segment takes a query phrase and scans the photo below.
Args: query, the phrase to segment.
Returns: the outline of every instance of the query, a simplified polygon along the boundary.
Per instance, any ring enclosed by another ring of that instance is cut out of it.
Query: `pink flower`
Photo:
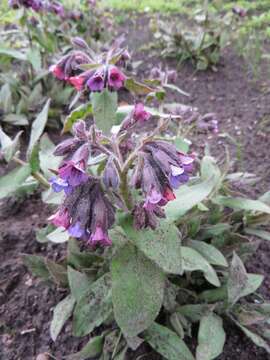
[[[104,75],[103,71],[96,71],[93,76],[91,76],[87,82],[87,85],[91,91],[95,92],[98,91],[102,91],[104,88],[105,83],[104,80]]]
[[[97,226],[94,232],[95,233],[92,233],[88,241],[89,244],[93,246],[97,245],[99,243],[104,246],[108,246],[112,245],[112,241],[111,240],[108,236],[108,234],[105,230],[104,232],[101,226]]]
[[[69,81],[69,83],[73,85],[78,91],[81,91],[83,88],[85,80],[84,77],[80,76],[73,76],[75,77],[70,77],[68,81]]]
[[[124,74],[116,67],[114,66],[110,66],[108,73],[108,86],[115,90],[118,90],[125,85],[124,84],[126,78]]]
[[[52,65],[49,69],[49,71],[53,73],[54,76],[60,80],[65,80],[65,75],[61,67],[56,64],[57,65]]]
[[[151,114],[144,109],[144,105],[141,103],[139,103],[135,105],[133,116],[135,120],[142,123],[148,120],[151,116]]]
[[[68,228],[70,224],[70,220],[68,212],[65,208],[65,210],[60,209],[54,214],[47,219],[52,222],[55,226],[59,227],[63,227],[66,229]]]

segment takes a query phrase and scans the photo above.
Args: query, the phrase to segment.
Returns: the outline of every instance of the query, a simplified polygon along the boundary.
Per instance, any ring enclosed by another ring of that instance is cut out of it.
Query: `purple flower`
[[[68,228],[68,232],[72,237],[79,238],[83,237],[84,233],[84,229],[83,229],[81,224],[78,220],[76,223]]]
[[[57,193],[61,192],[63,189],[66,194],[67,194],[71,192],[72,191],[72,187],[68,184],[68,182],[60,178],[54,177],[52,177],[49,181],[51,184],[53,191]]]
[[[63,227],[66,229],[69,227],[70,223],[70,218],[67,209],[59,209],[57,212],[50,217],[49,218],[48,220],[52,222],[55,226],[59,227]]]
[[[135,229],[139,230],[142,229],[149,227],[153,229],[153,230],[157,227],[158,223],[158,219],[156,218],[164,218],[165,214],[162,208],[157,205],[154,205],[150,208],[146,208],[143,203],[140,203],[135,206],[132,213],[133,214],[134,224]]]
[[[111,241],[108,236],[108,231],[114,223],[115,219],[115,210],[113,206],[106,197],[100,185],[99,180],[89,176],[87,181],[73,188],[71,193],[66,194],[65,198],[57,213],[49,219],[57,226],[64,226],[68,231],[71,236],[85,240],[89,245],[93,246],[99,244],[105,246],[111,245]]]
[[[88,78],[87,85],[91,91],[95,92],[100,91],[102,91],[104,88],[105,83],[104,78],[104,72],[99,70],[100,71],[96,71],[89,79]]]
[[[118,90],[125,85],[124,84],[126,78],[124,74],[115,66],[110,66],[108,72],[108,86],[115,90]]]
[[[68,161],[67,163],[60,168],[58,172],[61,179],[65,180],[70,186],[74,187],[79,185],[82,183],[86,182],[88,178],[88,176],[82,168],[78,165],[71,161]]]
[[[108,233],[101,228],[101,226],[97,226],[95,230],[91,235],[89,238],[88,243],[92,246],[96,246],[94,245],[100,244],[103,246],[108,246],[112,245],[112,241],[111,240],[108,236]]]
[[[136,104],[134,109],[133,116],[135,120],[142,123],[148,120],[151,116],[151,114],[144,109],[144,105],[141,103],[137,103],[139,104]]]
[[[119,185],[120,179],[119,181],[119,176],[117,171],[112,157],[110,158],[109,158],[106,164],[103,174],[103,182],[106,187],[109,188],[117,189]]]

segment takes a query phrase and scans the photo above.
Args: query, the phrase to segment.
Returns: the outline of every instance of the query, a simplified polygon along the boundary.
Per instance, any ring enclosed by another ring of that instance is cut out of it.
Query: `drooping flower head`
[[[124,86],[124,83],[126,79],[125,75],[115,66],[109,66],[108,73],[108,86],[114,90],[118,90]]]
[[[89,176],[87,181],[80,184],[70,193],[66,195],[63,203],[58,210],[50,219],[54,225],[63,227],[68,230],[69,234],[74,237],[83,239],[89,246],[95,246],[99,244],[103,246],[111,245],[111,241],[108,235],[108,231],[112,226],[115,220],[114,212],[114,208],[105,195],[97,179]]]

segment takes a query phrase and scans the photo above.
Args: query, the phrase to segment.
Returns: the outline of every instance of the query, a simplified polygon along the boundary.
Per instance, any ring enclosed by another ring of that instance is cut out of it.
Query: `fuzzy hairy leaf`
[[[65,120],[64,125],[62,132],[64,133],[69,132],[72,128],[73,125],[78,121],[82,119],[84,119],[89,115],[91,115],[93,110],[92,108],[92,104],[91,103],[87,103],[79,106],[70,113]]]
[[[266,341],[266,340],[262,338],[262,337],[255,333],[251,331],[247,328],[240,324],[239,322],[235,321],[234,321],[244,333],[247,337],[253,341],[253,343],[260,347],[264,348],[267,352],[268,353],[270,354],[270,347]]]
[[[204,316],[203,316],[200,322],[199,332],[198,337],[198,346],[196,350],[196,360],[213,360],[217,357],[222,353],[225,341],[226,336],[223,327],[223,322],[220,317],[213,313],[210,313]]]
[[[217,248],[212,245],[202,241],[193,240],[189,240],[188,245],[192,247],[192,248],[200,253],[210,264],[215,265],[227,267],[228,265],[227,261],[223,255]]]
[[[90,358],[94,358],[99,355],[102,351],[103,345],[103,337],[101,336],[97,336],[95,337],[90,339],[84,347],[78,352],[67,356],[65,360],[85,360]]]
[[[96,92],[91,94],[91,98],[93,109],[94,119],[96,124],[99,129],[108,134],[111,128],[116,122],[117,100],[117,92],[111,92],[107,89],[106,89],[100,93]]]
[[[245,233],[249,235],[253,235],[258,237],[264,240],[270,241],[270,232],[260,229],[246,228],[245,228]]]
[[[165,278],[163,273],[158,266],[150,260],[139,250],[131,244],[125,244],[117,253],[113,258],[111,266],[112,280],[112,293],[114,312],[115,318],[125,336],[132,338],[147,328],[155,319],[159,312],[162,305],[163,299]]]
[[[198,270],[203,272],[206,279],[213,285],[217,287],[221,286],[220,285],[220,282],[218,277],[214,269],[213,268],[203,256],[195,250],[191,248],[182,246],[182,258],[183,270],[186,271],[198,271]]]
[[[255,211],[261,212],[265,213],[270,214],[270,206],[269,206],[261,201],[257,200],[253,200],[244,198],[236,197],[235,198],[231,197],[221,196],[217,196],[214,200],[216,203],[230,208],[238,210]]]
[[[241,295],[245,288],[246,288],[248,280],[248,276],[244,265],[242,261],[239,256],[235,253],[234,252],[229,272],[229,276],[227,285],[228,289],[228,299],[231,304],[235,304],[242,295]]]
[[[41,277],[42,278],[46,280],[50,279],[50,274],[46,265],[46,260],[45,258],[41,256],[24,254],[22,258],[23,262],[27,267],[33,274],[35,276]]]
[[[106,274],[100,278],[93,283],[92,284],[89,289],[80,299],[77,303],[75,309],[73,319],[73,330],[74,336],[84,336],[92,332],[95,327],[99,326],[108,318],[112,311],[111,288],[111,281],[109,276],[110,275]]]
[[[32,124],[30,139],[27,152],[28,152],[29,157],[35,145],[41,136],[43,132],[46,125],[48,119],[48,115],[50,104],[51,99],[48,99],[42,110],[38,115]]]
[[[40,140],[40,148],[39,155],[40,163],[40,167],[44,174],[46,178],[48,178],[52,177],[52,173],[49,169],[49,168],[53,169],[57,169],[62,159],[60,156],[57,156],[53,155],[54,149],[55,151],[55,146],[54,144],[49,138],[47,134],[43,134]]]
[[[4,132],[0,126],[0,140],[1,148],[0,150],[2,154],[3,154],[6,161],[7,162],[9,162],[15,154],[17,152],[19,145],[19,140],[22,133],[22,131],[18,132],[13,140],[7,135]]]
[[[154,323],[145,331],[144,336],[145,340],[149,343],[152,348],[168,360],[195,360],[192,354],[182,339],[175,334],[174,332],[163,326],[156,323]]]
[[[19,167],[16,168],[10,172],[6,175],[1,177],[0,182],[0,199],[5,197],[8,196],[13,193],[21,186],[31,173],[31,169],[29,164],[26,164],[26,165]]]
[[[50,327],[50,334],[53,341],[55,341],[57,338],[63,327],[65,323],[71,315],[75,304],[75,300],[72,295],[68,295],[68,296],[58,303],[54,309],[53,314],[53,318]]]
[[[152,260],[166,272],[176,274],[182,274],[181,255],[181,244],[180,233],[175,225],[165,221],[160,222],[159,227],[155,230],[148,229],[146,230],[136,231],[130,221],[122,222],[122,225],[129,239],[131,239],[134,243],[146,256]]]
[[[88,291],[92,284],[92,280],[84,273],[82,273],[73,269],[72,267],[68,266],[68,280],[71,293],[76,300],[77,301],[79,301],[82,296]]]

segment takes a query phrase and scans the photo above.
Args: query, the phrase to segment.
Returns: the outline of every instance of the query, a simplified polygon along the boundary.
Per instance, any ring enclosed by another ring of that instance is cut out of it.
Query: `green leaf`
[[[41,243],[46,243],[48,242],[47,235],[54,230],[54,226],[51,224],[50,224],[45,227],[41,228],[36,231],[36,240]]]
[[[12,110],[12,95],[10,87],[11,86],[7,83],[1,87],[0,94],[0,107],[6,114],[11,112]]]
[[[45,264],[46,262],[47,269],[48,269],[51,276],[51,278],[58,286],[67,287],[68,284],[67,271],[65,266],[57,263],[51,260],[47,259],[46,258]]]
[[[94,120],[98,128],[108,134],[110,131],[111,127],[115,124],[116,120],[117,102],[117,92],[111,92],[106,89],[100,93],[96,92],[91,94],[91,99],[93,107]]]
[[[201,254],[210,264],[214,265],[227,267],[228,265],[227,261],[221,252],[216,248],[212,245],[202,241],[193,240],[189,240],[188,245]]]
[[[211,157],[207,156],[203,158],[201,167],[202,177],[204,181],[198,184],[190,186],[183,186],[175,192],[176,198],[174,201],[169,202],[165,208],[167,218],[171,221],[177,221],[181,217],[188,211],[200,203],[209,196],[214,189],[219,185],[220,181],[220,172],[214,161]]]
[[[21,186],[31,173],[31,169],[28,163],[26,165],[19,167],[16,168],[10,172],[6,175],[1,177],[0,180],[0,199],[8,196],[14,192]]]
[[[182,262],[184,271],[201,271],[203,272],[206,279],[213,285],[217,287],[221,286],[220,285],[220,282],[218,277],[215,271],[205,258],[199,253],[195,250],[191,248],[187,247],[182,247]]]
[[[166,272],[176,274],[182,274],[181,255],[181,240],[179,231],[175,225],[164,221],[160,222],[159,227],[155,230],[146,230],[136,231],[130,221],[126,221],[121,224],[129,239],[133,241],[136,246],[149,258],[152,260]]]
[[[248,280],[248,276],[244,265],[242,261],[239,256],[235,253],[234,252],[229,272],[228,283],[227,282],[228,292],[228,299],[230,304],[235,304],[241,296],[247,285]]]
[[[202,239],[205,239],[214,237],[218,236],[231,229],[231,225],[227,223],[217,223],[219,224],[211,225],[210,225],[201,229],[202,231]]]
[[[28,60],[31,64],[32,65],[34,70],[38,73],[41,69],[41,56],[40,51],[36,48],[29,48],[26,55]]]
[[[50,274],[47,268],[46,264],[46,260],[45,258],[41,256],[24,254],[22,257],[23,262],[27,267],[33,274],[35,276],[41,277],[42,278],[46,280],[50,279]]]
[[[19,145],[19,140],[22,133],[22,131],[18,132],[13,140],[7,135],[4,132],[0,126],[0,135],[1,153],[3,154],[6,161],[7,162],[9,162],[15,154],[17,152]]]
[[[264,230],[258,229],[249,228],[245,228],[244,230],[246,234],[251,235],[253,235],[258,237],[262,239],[270,241],[270,232]]]
[[[84,347],[78,352],[74,354],[69,355],[65,358],[68,360],[86,360],[90,358],[95,358],[102,352],[103,344],[103,337],[101,336],[97,336],[95,337],[90,339]]]
[[[50,170],[48,170],[49,168],[53,169],[57,169],[60,164],[62,160],[62,157],[57,156],[53,155],[54,149],[55,151],[55,146],[54,144],[49,138],[47,134],[43,134],[40,140],[40,149],[39,153],[40,163],[40,167],[46,177],[47,178],[51,178],[52,174]]]
[[[184,305],[177,308],[177,313],[178,313],[186,317],[192,322],[199,322],[206,312],[210,312],[209,311],[210,306],[207,304],[186,304],[188,305]],[[219,290],[220,288],[219,289],[215,289],[215,290]]]
[[[27,60],[27,56],[23,53],[14,49],[8,48],[2,48],[1,46],[0,51],[0,56],[3,55],[11,57],[18,60],[25,61]]]
[[[42,110],[38,115],[32,124],[30,139],[28,147],[28,154],[30,155],[33,149],[33,148],[41,136],[43,132],[47,122],[50,103],[51,99],[48,99]]]
[[[68,253],[67,260],[68,258],[68,263],[77,269],[84,270],[86,270],[92,267],[94,262],[95,263],[99,263],[103,261],[102,257],[97,255],[92,252],[88,252],[86,251],[82,252],[81,253],[79,248],[75,239],[70,238],[68,242]]]
[[[28,125],[28,121],[26,116],[22,114],[9,114],[4,116],[3,121],[9,123],[13,125],[24,126],[24,125]]]
[[[53,318],[50,327],[50,334],[53,341],[57,341],[56,340],[63,327],[65,323],[71,315],[75,304],[75,299],[70,295],[68,295],[68,296],[58,303],[54,309],[53,314]]]
[[[144,336],[145,340],[149,343],[152,348],[168,360],[195,360],[192,354],[182,339],[175,334],[174,332],[163,326],[156,323],[154,323],[145,331]]]
[[[69,237],[69,233],[63,228],[59,227],[55,229],[52,232],[47,235],[47,239],[52,242],[55,243],[62,243],[67,242],[70,236]]]
[[[162,305],[163,299],[165,278],[163,272],[137,248],[130,244],[125,244],[117,253],[113,258],[111,266],[112,280],[112,295],[115,319],[122,331],[126,337],[134,337],[147,328],[155,319],[159,312]]]
[[[154,91],[154,88],[152,88],[146,84],[140,82],[135,80],[132,78],[128,78],[125,82],[125,87],[130,91],[136,94],[137,95],[145,95],[149,94]]]
[[[264,348],[267,352],[268,353],[270,353],[270,348],[267,342],[261,337],[255,333],[251,331],[247,328],[242,325],[238,322],[234,320],[234,321],[244,333],[247,337],[253,341],[253,343],[260,347]]]
[[[261,212],[265,213],[270,214],[270,206],[269,206],[262,202],[258,200],[253,200],[244,198],[236,197],[235,198],[231,197],[221,196],[219,196],[214,199],[215,203],[234,209],[238,210],[255,211]]]
[[[89,290],[90,286],[92,283],[92,279],[90,278],[85,274],[75,270],[72,267],[68,266],[68,281],[72,296],[77,300],[75,301],[79,301],[81,297],[85,295],[85,293]]]
[[[223,323],[221,318],[213,313],[209,313],[208,315],[203,316],[200,322],[198,337],[198,346],[196,350],[196,360],[214,360],[222,353],[225,341],[226,336],[223,327]]]
[[[264,279],[264,276],[259,274],[247,274],[247,282],[245,288],[241,293],[241,297],[245,297],[246,296],[254,293],[261,285]]]
[[[73,317],[73,330],[74,336],[84,336],[93,331],[96,327],[101,325],[110,315],[112,312],[111,289],[111,283],[109,275],[105,274],[91,285],[90,289],[83,295],[76,305]]]
[[[177,92],[182,95],[189,97],[190,95],[190,94],[184,91],[175,85],[173,84],[164,84],[163,87]]]
[[[88,103],[80,105],[69,114],[65,120],[64,125],[62,132],[65,133],[70,131],[75,123],[76,122],[80,120],[84,120],[87,116],[92,114],[93,110],[92,109],[92,105],[89,101]]]

